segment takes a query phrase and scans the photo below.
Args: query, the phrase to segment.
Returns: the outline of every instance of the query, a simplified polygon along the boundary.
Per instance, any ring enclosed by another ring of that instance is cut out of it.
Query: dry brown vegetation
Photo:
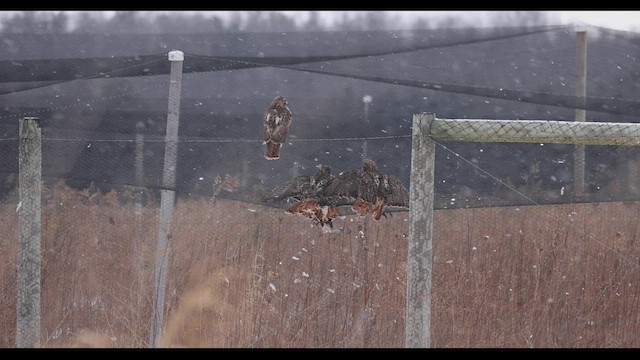
[[[400,347],[404,346],[405,272],[409,213],[400,212],[378,222],[351,216],[333,221],[343,233],[324,233],[303,217],[285,214],[284,210],[233,201],[180,200],[174,212],[163,346],[180,347]],[[435,212],[432,318],[432,346],[442,347],[640,347],[640,296],[639,203],[584,204],[445,210]],[[115,194],[93,199],[58,185],[43,208],[42,343],[46,347],[148,347],[151,309],[151,282],[159,209],[150,206],[137,215],[133,204],[120,204]],[[0,207],[0,249],[4,261],[0,262],[0,347],[15,347],[15,321],[17,226],[15,204]]]

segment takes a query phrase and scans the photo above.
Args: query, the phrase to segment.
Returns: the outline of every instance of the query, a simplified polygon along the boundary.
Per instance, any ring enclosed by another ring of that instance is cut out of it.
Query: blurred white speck
[[[378,266],[380,268],[384,265],[381,263],[379,263]]]
[[[569,294],[569,292],[565,292],[565,295],[568,296]]]
[[[452,264],[453,262],[453,260],[447,260],[446,263],[448,264]]]
[[[294,256],[292,256],[292,259],[297,261],[300,259],[298,257]]]
[[[359,231],[360,235],[364,236],[364,232],[361,230]]]
[[[256,210],[254,209],[248,208],[247,210],[251,212],[256,212]]]
[[[309,252],[308,251],[307,249],[303,247],[301,250],[305,252]]]
[[[352,284],[355,288],[359,288],[361,286],[359,285],[358,285],[354,282],[352,282]]]
[[[200,182],[201,181],[205,179],[203,177],[199,177]]]
[[[333,289],[329,288],[327,288],[327,291],[333,294],[335,294],[335,291]]]
[[[87,148],[90,148],[91,147],[91,143],[90,142],[87,146]]]
[[[16,208],[16,212],[18,212],[22,205],[22,201],[18,201],[20,202],[18,203]]]
[[[230,282],[229,280],[225,275],[224,279],[227,284],[231,283]]]
[[[301,283],[301,280],[297,278],[295,280],[294,278],[294,283],[297,284],[297,283]]]
[[[302,276],[305,277],[309,277],[309,274],[305,272],[302,272]]]
[[[276,290],[276,288],[274,284],[270,283],[269,286],[271,290],[275,292]]]
[[[485,235],[484,238],[486,240],[488,240],[490,237],[487,235]]]
[[[477,247],[473,246],[472,249],[473,250],[477,250]]]
[[[114,336],[109,339],[113,342],[117,341],[117,337]]]
[[[595,324],[596,323],[592,320],[590,320],[586,323],[590,326],[594,326]]]
[[[329,269],[329,272],[333,273],[337,270],[334,269]]]

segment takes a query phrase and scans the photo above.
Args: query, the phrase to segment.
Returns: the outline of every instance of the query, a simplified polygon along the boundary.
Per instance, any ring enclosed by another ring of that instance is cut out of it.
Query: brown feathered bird
[[[331,167],[324,165],[318,165],[318,170],[315,176],[312,178],[306,175],[300,175],[285,183],[273,189],[263,200],[269,202],[285,200],[292,198],[299,201],[308,198],[317,197],[331,179]]]
[[[292,114],[288,106],[287,100],[282,96],[276,96],[271,105],[265,113],[263,123],[264,144],[266,145],[266,152],[264,156],[268,160],[275,160],[280,158],[280,149],[282,144],[286,139],[287,134],[292,118]]]
[[[287,210],[288,213],[302,215],[311,219],[314,224],[317,224],[323,227],[327,225],[331,228],[333,228],[332,220],[342,215],[337,207],[329,205],[322,205],[318,199],[314,198],[307,198],[295,204],[288,209]]]
[[[384,209],[385,205],[390,206],[409,207],[409,196],[408,192],[402,183],[396,176],[383,174],[375,162],[369,159],[365,159],[361,169],[346,171],[331,179],[320,195],[327,203],[337,206],[349,204],[354,212],[362,217],[370,212],[375,220],[379,220],[384,213]]]
[[[322,227],[326,225],[332,228],[332,220],[336,217],[341,216],[340,212],[335,206],[327,204],[326,201],[318,196],[331,179],[331,167],[324,165],[318,165],[318,171],[314,177],[304,175],[298,176],[287,182],[273,189],[263,200],[268,202],[272,202],[293,199],[297,201],[296,203],[287,209],[288,213],[302,215],[311,219],[313,223],[318,224]]]

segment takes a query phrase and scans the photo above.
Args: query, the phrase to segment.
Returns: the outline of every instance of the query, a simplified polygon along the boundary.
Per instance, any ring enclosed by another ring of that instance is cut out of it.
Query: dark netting
[[[634,134],[608,123],[635,123],[638,115],[639,35],[589,28],[587,97],[584,105],[575,98],[575,29],[562,27],[382,31],[158,35],[2,34],[0,43],[0,227],[6,235],[2,253],[14,253],[18,203],[18,119],[36,115],[42,123],[43,227],[42,346],[84,346],[151,347],[155,260],[164,258],[168,267],[164,334],[156,345],[220,347],[403,347],[404,343],[409,208],[390,206],[379,221],[356,215],[349,205],[341,205],[330,229],[285,212],[295,201],[264,201],[273,189],[300,175],[315,176],[319,165],[331,166],[333,175],[362,168],[363,159],[373,159],[384,174],[396,176],[408,191],[410,184],[413,114],[432,111],[440,119],[539,120],[574,121],[576,109],[586,109],[588,120],[604,124],[594,131],[626,139]],[[574,197],[574,144],[453,142],[450,138],[436,139],[434,257],[431,346],[637,346],[638,300],[636,239],[638,154],[634,146],[586,146],[585,193]],[[184,51],[175,187],[163,180],[171,65],[166,54],[173,49]],[[278,94],[286,97],[294,116],[279,161],[265,161],[262,128],[264,112]],[[0,346],[15,345],[15,257],[0,265],[0,339]],[[175,207],[170,209],[169,254],[156,257],[160,218],[169,210],[161,207],[162,190],[176,191]],[[439,129],[442,133],[473,136],[484,129],[452,123]],[[496,121],[494,133],[521,133],[519,125],[506,128]]]

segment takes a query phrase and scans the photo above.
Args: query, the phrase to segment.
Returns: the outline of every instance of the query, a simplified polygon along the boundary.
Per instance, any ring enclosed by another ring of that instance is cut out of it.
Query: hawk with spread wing
[[[409,193],[397,176],[383,174],[375,162],[369,159],[365,159],[361,169],[355,170],[350,170],[342,173],[329,181],[320,194],[320,197],[324,199],[331,204],[337,206],[350,204],[353,211],[357,214],[361,216],[371,213],[375,221],[383,217],[385,205],[390,206],[409,207]]]
[[[263,129],[264,143],[266,146],[266,152],[264,156],[268,160],[277,160],[280,156],[280,148],[286,139],[288,128],[292,119],[292,114],[288,106],[287,100],[282,96],[277,96],[265,113],[263,121]]]
[[[269,202],[293,199],[300,201],[306,198],[316,197],[324,188],[332,178],[330,167],[325,165],[318,165],[318,170],[315,176],[312,178],[306,175],[301,175],[296,177],[284,184],[273,189],[263,200]]]
[[[315,223],[323,227],[327,225],[332,228],[332,219],[342,215],[337,207],[327,203],[326,199],[318,198],[318,194],[322,192],[332,178],[330,167],[325,165],[318,165],[318,170],[316,174],[313,178],[306,175],[297,176],[288,182],[273,189],[263,200],[267,202],[273,202],[293,199],[297,201],[296,203],[287,209],[287,213],[302,215],[309,218]]]

